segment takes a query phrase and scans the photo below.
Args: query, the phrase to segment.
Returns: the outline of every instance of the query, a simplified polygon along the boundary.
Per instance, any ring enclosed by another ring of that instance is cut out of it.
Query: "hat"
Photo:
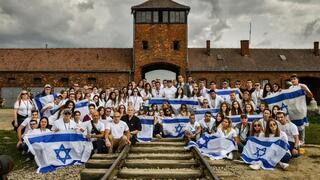
[[[63,112],[64,115],[69,114],[71,115],[72,113],[70,109],[65,109]]]
[[[247,115],[245,114],[241,114],[240,119],[244,119],[243,118],[247,119]]]
[[[214,90],[210,90],[209,92],[211,95],[212,92],[216,93]]]
[[[46,88],[51,88],[51,85],[49,84],[47,84],[43,87]]]

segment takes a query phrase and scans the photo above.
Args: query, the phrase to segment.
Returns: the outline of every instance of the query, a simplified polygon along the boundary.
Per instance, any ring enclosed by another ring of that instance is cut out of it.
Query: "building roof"
[[[183,5],[178,3],[171,0],[149,0],[141,4],[134,6],[132,6],[131,10],[139,10],[156,9],[177,9],[186,10],[190,10],[190,7],[188,6]]]
[[[250,56],[240,56],[240,49],[230,49],[232,48],[224,49],[220,48],[214,49],[210,49],[211,54],[209,57],[206,52],[206,48],[189,48],[188,50],[189,70],[192,71],[320,71],[320,56],[315,56],[312,49],[250,49]],[[281,57],[280,55],[285,55]]]
[[[0,49],[0,72],[7,71],[17,72],[36,71],[55,72],[59,71],[68,72],[122,72],[131,70],[132,62],[132,48],[58,48],[56,49]]]

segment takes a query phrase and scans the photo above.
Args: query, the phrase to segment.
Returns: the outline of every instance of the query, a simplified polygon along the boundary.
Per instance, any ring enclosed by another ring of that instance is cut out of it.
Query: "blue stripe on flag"
[[[39,173],[45,173],[53,171],[57,169],[58,168],[67,166],[74,165],[77,163],[78,164],[82,164],[84,163],[79,160],[75,160],[70,163],[66,165],[57,166],[53,165],[51,165],[44,167],[40,169],[39,168]]]
[[[79,102],[75,104],[75,108],[79,108],[86,107],[89,105],[89,102],[87,101],[83,102]]]
[[[286,150],[286,151],[290,149],[290,148],[289,144],[288,144],[282,140],[280,139],[276,141],[261,141],[255,137],[250,137],[249,136],[248,141],[251,141],[262,146],[269,147],[273,144],[275,144],[279,146],[285,150]]]
[[[82,134],[77,134],[70,133],[66,134],[53,134],[40,136],[36,137],[32,137],[28,139],[30,143],[31,144],[35,143],[39,143],[43,142],[44,143],[61,142],[65,142],[80,141],[88,141],[88,139],[84,138]]]
[[[197,105],[200,103],[196,100],[183,100],[171,99],[173,100],[169,100],[169,104],[180,104],[193,105]]]
[[[252,164],[252,162],[261,161],[263,163],[263,167],[267,169],[272,169],[275,167],[272,165],[266,160],[262,158],[252,159],[248,157],[242,153],[240,157],[247,163]]]
[[[151,99],[153,98],[150,99],[148,104],[164,104],[162,103],[169,100],[166,99]]]
[[[34,97],[36,98],[34,98],[37,108],[38,112],[40,113],[40,117],[42,117],[43,113],[41,111],[42,107],[43,109],[42,104],[40,100],[41,96],[41,94],[38,95]]]
[[[138,140],[145,141],[151,141],[153,139],[151,138],[138,138]]]
[[[153,119],[142,119],[140,118],[141,125],[142,124],[153,125],[154,121]]]
[[[177,119],[173,118],[174,119],[162,119],[162,123],[170,124],[177,123],[188,123],[189,121],[189,119],[187,118],[181,118]]]
[[[273,104],[281,101],[287,99],[291,99],[296,98],[302,96],[306,95],[305,94],[303,90],[301,89],[299,89],[299,90],[287,93],[283,93],[273,97],[262,99],[262,101],[267,103],[268,104]]]
[[[197,114],[205,114],[205,112],[210,111],[208,112],[215,113],[219,112],[219,109],[202,109],[200,110],[195,110],[194,113]]]
[[[291,120],[291,122],[295,124],[297,126],[302,126],[307,123],[308,123],[308,119],[305,117],[306,118],[295,120]]]

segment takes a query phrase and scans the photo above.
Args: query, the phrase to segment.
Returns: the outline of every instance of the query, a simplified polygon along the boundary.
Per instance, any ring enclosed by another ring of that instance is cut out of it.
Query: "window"
[[[174,11],[170,11],[170,23],[175,23],[175,12]]]
[[[173,42],[173,49],[175,50],[179,50],[180,48],[179,40],[178,42],[177,40]]]
[[[185,12],[183,11],[170,11],[170,23],[185,23]]]
[[[89,78],[88,79],[88,84],[96,84],[96,80],[97,82],[96,78],[91,77]]]
[[[145,22],[147,23],[151,23],[152,21],[152,15],[151,11],[147,11],[145,12],[146,16],[145,14],[146,19]]]
[[[61,83],[65,86],[68,86],[69,84],[69,78],[62,78],[60,79]]]
[[[136,23],[151,23],[152,21],[152,12],[150,11],[137,11],[136,14]]]
[[[168,23],[168,11],[163,11],[162,14],[162,22],[164,23]]]
[[[180,11],[179,17],[180,15],[180,21],[178,22],[183,23],[185,23],[185,11]]]
[[[15,83],[16,82],[16,78],[8,78],[8,83],[11,84]]]
[[[158,23],[159,21],[159,12],[157,11],[153,11],[153,21],[154,23]]]
[[[136,23],[141,23],[142,21],[142,12],[141,11],[137,11],[136,14]]]
[[[142,41],[142,47],[145,51],[146,50],[149,48],[148,45],[148,41]]]
[[[36,84],[41,84],[41,78],[36,77],[38,78],[33,78],[33,82]]]

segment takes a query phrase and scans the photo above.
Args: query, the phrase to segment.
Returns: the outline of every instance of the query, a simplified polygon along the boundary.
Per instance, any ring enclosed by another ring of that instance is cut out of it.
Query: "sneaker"
[[[162,139],[162,138],[160,134],[156,134],[156,138],[161,139]]]
[[[279,162],[280,167],[284,170],[290,165],[287,163]]]
[[[249,165],[250,168],[254,170],[259,170],[261,167],[259,163],[257,163]]]
[[[232,160],[233,160],[233,153],[232,152],[228,154],[226,158]]]

